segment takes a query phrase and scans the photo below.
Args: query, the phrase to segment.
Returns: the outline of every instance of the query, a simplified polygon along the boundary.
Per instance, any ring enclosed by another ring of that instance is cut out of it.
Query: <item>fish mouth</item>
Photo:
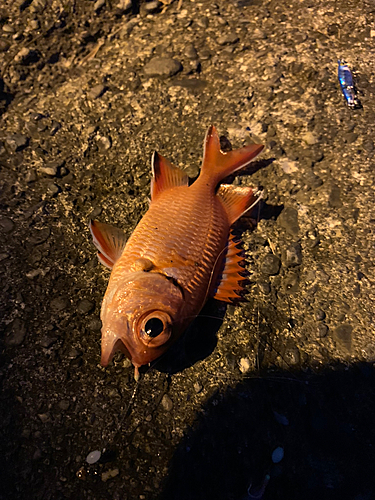
[[[133,360],[127,348],[121,338],[117,338],[113,342],[103,341],[102,339],[101,361],[101,365],[104,367],[108,366],[114,355],[118,351],[122,352],[128,359]]]

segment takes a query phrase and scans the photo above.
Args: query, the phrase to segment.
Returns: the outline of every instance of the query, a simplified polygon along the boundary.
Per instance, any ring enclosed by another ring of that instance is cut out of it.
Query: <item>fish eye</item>
[[[156,317],[152,318],[150,318],[146,323],[144,327],[145,332],[148,337],[154,338],[158,336],[163,332],[164,328],[164,324],[162,320]]]

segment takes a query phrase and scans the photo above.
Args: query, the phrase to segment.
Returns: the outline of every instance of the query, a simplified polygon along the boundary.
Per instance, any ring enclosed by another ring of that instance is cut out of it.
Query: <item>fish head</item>
[[[110,281],[107,291],[104,298],[101,312],[102,326],[101,364],[106,367],[117,350],[121,351],[130,359],[136,368],[149,363],[156,359],[166,351],[171,344],[179,336],[178,325],[181,323],[176,320],[183,301],[183,296],[179,287],[164,275],[156,272],[133,272],[123,276],[121,280]]]

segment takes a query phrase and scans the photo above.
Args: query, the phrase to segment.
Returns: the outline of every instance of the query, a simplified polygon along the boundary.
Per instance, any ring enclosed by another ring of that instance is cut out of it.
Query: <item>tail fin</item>
[[[246,166],[263,150],[264,146],[260,144],[252,144],[236,150],[230,151],[225,153],[220,150],[220,141],[215,127],[211,125],[207,132],[204,144],[204,149],[203,160],[201,170],[201,175],[209,179],[215,187],[222,179],[236,171]]]

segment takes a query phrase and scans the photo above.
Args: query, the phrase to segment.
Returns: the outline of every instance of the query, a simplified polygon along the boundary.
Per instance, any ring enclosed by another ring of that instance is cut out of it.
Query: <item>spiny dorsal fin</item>
[[[232,225],[239,217],[252,208],[259,202],[262,197],[262,191],[248,187],[221,184],[216,194],[220,197],[227,213],[230,225]]]
[[[251,144],[242,148],[224,153],[220,149],[220,141],[215,127],[211,126],[208,130],[205,138],[203,160],[201,170],[201,176],[208,178],[214,187],[223,179],[227,176],[240,169],[243,168],[263,150],[264,146],[260,144]]]
[[[241,293],[243,289],[243,287],[247,280],[248,272],[243,267],[243,259],[241,245],[241,241],[236,238],[231,231],[229,238],[224,268],[220,278],[220,283],[214,294],[215,299],[231,303],[242,299]]]
[[[189,179],[187,175],[180,169],[171,164],[168,160],[155,151],[152,158],[152,171],[153,177],[151,181],[151,199],[153,202],[162,191],[178,186],[188,185]]]
[[[102,264],[111,269],[121,255],[126,243],[126,237],[123,231],[118,228],[107,224],[92,220],[89,224],[89,226],[93,239],[94,244],[98,250],[98,259]]]

